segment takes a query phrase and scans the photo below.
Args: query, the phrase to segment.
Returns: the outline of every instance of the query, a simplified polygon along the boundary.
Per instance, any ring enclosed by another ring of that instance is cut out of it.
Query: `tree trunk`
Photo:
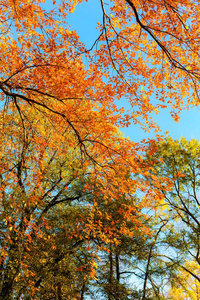
[[[112,300],[112,296],[113,280],[113,264],[112,249],[110,245],[109,260],[109,287],[108,296],[108,300]]]

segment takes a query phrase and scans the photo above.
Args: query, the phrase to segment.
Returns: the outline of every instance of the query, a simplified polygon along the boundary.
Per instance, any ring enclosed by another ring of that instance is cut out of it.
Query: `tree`
[[[84,171],[83,166],[80,171],[77,151],[73,148],[73,156],[70,148],[64,151],[62,142],[57,140],[58,146],[54,147],[55,142],[52,138],[52,128],[48,129],[48,121],[40,122],[37,127],[37,132],[35,126],[39,120],[39,115],[32,111],[32,122],[30,125],[30,118],[26,126],[26,135],[24,135],[24,124],[19,117],[10,110],[9,115],[4,116],[1,113],[1,170],[0,174],[1,180],[1,212],[0,216],[1,220],[1,299],[11,299],[14,297],[20,297],[26,287],[27,294],[30,288],[30,294],[34,292],[34,287],[40,279],[34,270],[42,258],[41,256],[45,257],[45,250],[48,246],[53,249],[50,251],[54,253],[53,236],[50,244],[44,229],[52,226],[48,222],[47,215],[51,209],[63,203],[69,205],[70,202],[80,199],[82,196],[79,190],[75,188],[76,179],[81,180],[81,175]],[[42,254],[37,249],[44,249]]]
[[[141,250],[145,243],[145,238],[150,235],[148,228],[143,227],[145,217],[141,211],[142,205],[141,207],[142,201],[134,195],[125,195],[122,197],[116,198],[111,201],[103,202],[101,196],[96,199],[97,203],[101,208],[100,212],[95,212],[95,223],[103,225],[98,226],[101,234],[94,239],[94,246],[98,251],[98,255],[100,259],[96,261],[97,265],[95,280],[90,284],[93,284],[93,292],[102,299],[107,299],[116,300],[123,299],[125,300],[132,299],[132,294],[134,290],[133,285],[128,283],[130,275],[133,274],[130,270],[133,264],[131,260],[133,256],[138,257]]]
[[[94,149],[89,148],[91,152],[95,151],[95,155],[98,161],[104,161],[104,166],[99,166],[81,152],[79,146],[74,143],[72,131],[66,129],[61,136],[54,126],[49,126],[49,121],[54,125],[56,115],[52,115],[50,119],[41,119],[42,113],[30,108],[27,112],[30,120],[22,120],[13,108],[12,104],[8,104],[9,114],[1,114],[1,168],[0,172],[1,186],[1,207],[0,220],[1,242],[1,299],[27,298],[32,297],[36,299],[72,299],[82,299],[90,283],[95,278],[98,256],[98,251],[105,250],[119,244],[123,237],[134,235],[139,227],[145,234],[146,230],[143,224],[140,209],[142,203],[133,200],[132,194],[135,190],[134,181],[127,173],[127,165],[118,165],[118,155],[110,156],[107,152],[99,153]],[[121,136],[116,134],[117,130],[113,127],[118,143],[117,147],[121,147],[126,140]],[[88,249],[95,244],[94,253]],[[120,173],[116,171],[120,168]]]
[[[69,285],[76,286],[66,276],[56,277],[53,263],[62,272],[61,261],[68,264],[70,275],[74,266],[78,272],[84,268],[84,277],[79,277],[81,284],[74,297],[83,299],[90,272],[85,255],[85,241],[99,239],[103,243],[112,244],[111,249],[122,238],[115,228],[104,236],[102,233],[105,228],[101,222],[104,218],[109,225],[110,222],[106,215],[101,219],[101,206],[96,199],[101,195],[102,208],[106,208],[106,202],[121,199],[126,195],[133,195],[137,189],[150,193],[152,189],[152,182],[143,180],[141,176],[135,178],[134,174],[151,175],[152,166],[144,163],[141,154],[144,146],[124,138],[119,131],[120,126],[128,126],[131,122],[138,123],[146,130],[157,127],[150,115],[169,104],[172,109],[172,114],[176,120],[179,112],[184,105],[198,105],[199,79],[198,55],[199,43],[199,17],[198,1],[145,1],[113,0],[108,3],[107,10],[104,1],[100,0],[103,22],[98,24],[100,33],[96,40],[91,42],[91,49],[86,49],[74,30],[70,30],[66,22],[68,16],[81,1],[53,1],[50,11],[40,0],[32,1],[1,1],[0,7],[1,17],[0,30],[1,62],[0,95],[3,107],[0,113],[1,138],[1,163],[0,167],[1,185],[1,202],[2,208],[0,217],[2,238],[1,243],[1,298],[10,299],[17,297],[66,297],[66,292],[58,283],[64,281],[69,292]],[[67,232],[67,251],[71,253],[71,247],[76,252],[70,265],[70,256],[63,252],[62,234],[66,229],[70,205],[77,201],[79,205],[74,205],[73,216]],[[39,275],[41,270],[39,263],[33,264],[33,254],[43,245],[44,254],[50,246],[47,256],[51,260],[50,264],[43,263],[44,268],[43,279]],[[117,216],[122,224],[130,216],[137,233],[138,225],[144,228],[137,214],[131,214],[130,206],[119,215],[111,213],[113,217]],[[115,100],[127,98],[133,108],[131,113],[117,107]],[[58,230],[58,223],[53,221],[58,205],[67,215],[60,219],[63,230]],[[125,237],[132,232],[126,221],[124,231]],[[141,200],[139,205],[135,204],[134,208],[137,213],[144,204]],[[52,291],[51,278],[55,279],[55,290]],[[59,233],[59,239],[55,238],[52,232]],[[154,184],[160,185],[154,174]],[[43,280],[49,270],[49,277]],[[38,285],[42,294],[38,295]],[[24,287],[28,286],[26,296]],[[154,103],[154,95],[158,101]],[[131,175],[127,177],[127,169]],[[95,216],[100,218],[97,223]],[[87,61],[87,66],[82,62]]]
[[[103,23],[98,23],[100,34],[96,41],[91,41],[92,49],[86,49],[79,39],[75,31],[70,30],[66,23],[68,15],[74,12],[75,6],[84,1],[53,1],[52,9],[48,11],[41,1],[32,1],[2,2],[1,7],[2,22],[1,29],[1,46],[2,50],[1,65],[1,94],[2,100],[13,101],[16,109],[21,111],[21,115],[25,114],[25,109],[21,103],[26,103],[25,107],[30,105],[41,110],[46,114],[55,113],[59,115],[57,123],[63,121],[72,129],[77,140],[82,148],[86,147],[87,142],[99,142],[97,138],[106,128],[99,129],[99,124],[113,124],[128,125],[132,119],[134,123],[140,122],[147,129],[151,126],[156,126],[152,121],[150,114],[171,104],[173,117],[178,118],[177,114],[185,104],[198,104],[199,81],[198,54],[199,2],[194,0],[176,1],[149,1],[113,0],[108,3],[100,1],[103,18]],[[123,110],[119,110],[114,103],[115,99],[120,99],[127,96],[133,109],[131,114],[127,113],[119,115]],[[85,55],[89,66],[86,68],[81,60]],[[154,94],[159,101],[156,104]],[[91,108],[96,108],[91,115]],[[191,87],[195,88],[193,93]],[[97,50],[94,49],[97,44]]]
[[[195,298],[199,295],[195,295],[191,296],[193,284],[197,286],[200,281],[199,272],[199,199],[199,161],[200,145],[198,141],[194,140],[188,141],[184,138],[175,141],[168,137],[163,141],[158,143],[151,143],[147,152],[147,163],[152,165],[152,177],[148,178],[149,182],[154,186],[155,204],[156,213],[165,225],[157,240],[159,247],[153,258],[165,271],[164,275],[166,284],[173,281],[175,285],[171,289],[170,295],[176,290],[180,298],[184,295]],[[160,176],[159,189],[158,184],[154,185],[153,175],[157,181]],[[189,286],[189,281],[191,281],[191,289]],[[165,188],[168,181],[168,189]],[[181,287],[178,292],[178,285]]]

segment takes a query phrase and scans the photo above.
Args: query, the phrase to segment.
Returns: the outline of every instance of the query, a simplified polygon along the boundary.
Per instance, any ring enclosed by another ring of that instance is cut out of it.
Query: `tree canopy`
[[[199,104],[199,1],[189,0],[180,1],[162,0],[150,1],[120,0],[100,1],[102,18],[97,24],[99,32],[88,50],[75,31],[68,25],[68,18],[83,1],[67,0],[39,1],[8,0],[0,2],[0,61],[0,99],[1,103],[0,116],[0,273],[0,299],[77,299],[96,298],[97,293],[109,300],[120,299],[154,299],[161,296],[162,278],[177,276],[177,266],[198,280],[198,276],[189,264],[184,264],[184,257],[190,257],[198,264],[199,258],[198,182],[196,178],[198,167],[198,143],[165,141],[155,140],[136,143],[121,135],[120,128],[132,124],[140,124],[144,130],[159,130],[159,125],[154,122],[153,115],[170,106],[172,117],[178,121],[180,110]],[[172,248],[178,257],[170,256],[162,260],[156,243],[162,243],[161,249]],[[127,284],[129,276],[136,278],[134,286],[141,280],[138,290]],[[160,209],[161,216],[152,219],[152,211],[147,214],[147,209]],[[176,231],[178,222],[183,223],[184,241]],[[132,110],[128,111],[122,105],[128,99]],[[166,273],[160,272],[165,264]],[[166,234],[166,240],[159,241]],[[167,208],[170,213],[165,217]]]

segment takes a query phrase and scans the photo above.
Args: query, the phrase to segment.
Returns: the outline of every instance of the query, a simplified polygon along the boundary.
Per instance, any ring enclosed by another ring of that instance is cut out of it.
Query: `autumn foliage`
[[[102,18],[97,24],[97,36],[88,50],[68,22],[68,17],[82,1],[25,1],[12,0],[0,2],[0,51],[0,100],[2,104],[0,114],[0,253],[1,299],[84,299],[85,295],[92,295],[96,292],[110,299],[134,299],[145,299],[148,270],[142,275],[145,279],[143,293],[135,293],[125,285],[124,272],[120,270],[120,258],[124,267],[130,265],[132,257],[148,261],[148,250],[142,256],[139,248],[155,244],[154,232],[144,210],[163,200],[162,179],[154,170],[155,161],[144,156],[144,151],[150,156],[155,154],[158,148],[157,141],[135,143],[121,134],[120,128],[134,124],[140,124],[144,130],[159,130],[159,125],[154,122],[152,115],[169,106],[172,117],[178,121],[180,110],[199,104],[199,2],[190,0],[178,1],[157,1],[112,0],[107,3],[100,0]],[[173,182],[168,178],[165,188],[166,193],[172,188]],[[126,112],[122,102],[130,101],[131,110]]]

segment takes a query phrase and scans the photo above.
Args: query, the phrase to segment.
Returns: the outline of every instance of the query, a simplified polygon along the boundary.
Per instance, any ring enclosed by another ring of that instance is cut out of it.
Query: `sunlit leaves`
[[[98,255],[91,250],[108,252],[117,251],[123,241],[149,235],[149,231],[144,225],[143,208],[163,205],[165,214],[173,206],[175,219],[181,218],[193,228],[199,223],[197,218],[198,198],[195,192],[199,185],[195,171],[199,166],[196,142],[174,142],[170,139],[158,145],[155,141],[151,141],[145,160],[142,155],[149,145],[144,143],[138,144],[123,137],[118,128],[132,124],[139,124],[147,131],[153,128],[157,131],[158,127],[151,116],[170,105],[173,118],[178,121],[178,115],[184,105],[198,105],[199,79],[199,6],[197,1],[146,1],[112,0],[108,3],[100,1],[103,19],[98,22],[100,34],[95,41],[91,41],[91,48],[87,50],[75,31],[67,25],[68,17],[82,1],[33,1],[1,1],[0,44],[0,100],[3,108],[0,113],[0,193],[1,209],[0,213],[1,233],[2,294],[4,298],[16,294],[19,299],[26,293],[31,297],[46,299],[45,290],[52,299],[60,294],[67,300],[68,294],[75,299],[84,293],[89,281],[96,278]],[[122,104],[119,109],[116,100],[126,101],[130,101],[131,111],[126,111]],[[133,196],[137,190],[143,193],[140,200]],[[191,198],[185,199],[188,191],[193,193],[194,203]],[[166,203],[165,198],[169,193],[172,198]],[[179,192],[174,196],[172,188]],[[188,235],[194,245],[196,241]],[[186,203],[181,199],[182,192]],[[54,278],[55,287],[51,284]],[[42,248],[42,255],[38,254]]]

